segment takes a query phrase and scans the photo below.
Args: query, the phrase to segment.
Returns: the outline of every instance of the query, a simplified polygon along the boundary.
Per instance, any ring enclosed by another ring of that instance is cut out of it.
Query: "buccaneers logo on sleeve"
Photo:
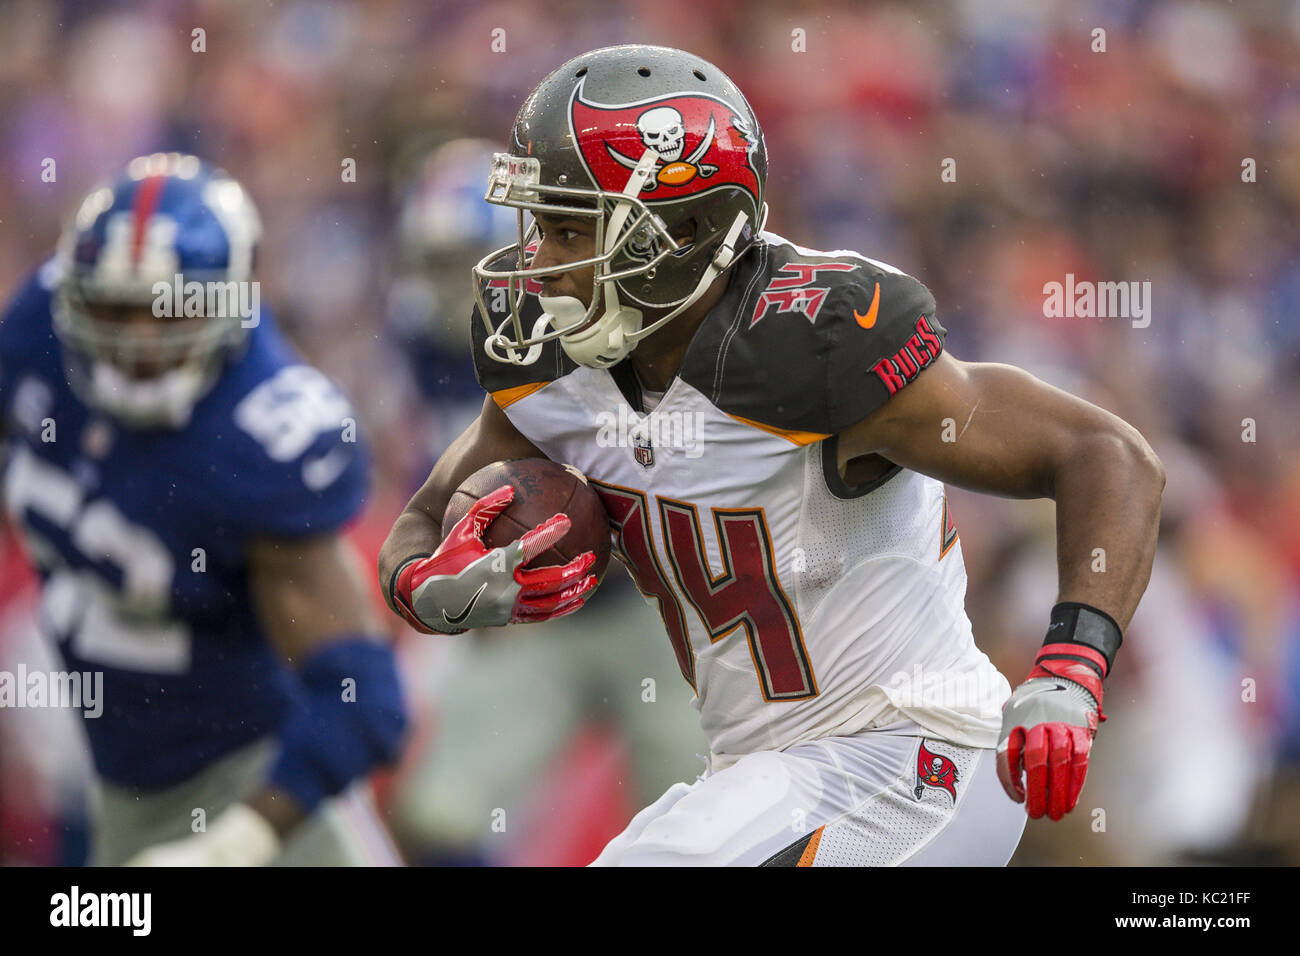
[[[915,799],[920,800],[926,787],[931,787],[945,790],[951,797],[955,804],[956,796],[955,788],[957,781],[956,767],[952,760],[930,752],[922,741],[919,747],[917,762],[917,781],[914,791]]]
[[[852,271],[855,267],[850,263],[790,263],[780,268],[760,295],[750,320],[749,329],[753,327],[774,309],[776,313],[802,313],[812,325],[816,319],[830,290],[828,286],[812,286],[819,271],[843,272]]]
[[[699,94],[676,94],[632,104],[602,105],[583,100],[581,83],[575,88],[571,112],[573,134],[586,166],[601,189],[619,192],[625,187],[630,172],[648,149],[657,154],[656,171],[643,188],[646,199],[674,199],[703,192],[717,184],[734,184],[743,187],[757,199],[761,189],[750,158],[758,136],[735,110],[719,99]]]

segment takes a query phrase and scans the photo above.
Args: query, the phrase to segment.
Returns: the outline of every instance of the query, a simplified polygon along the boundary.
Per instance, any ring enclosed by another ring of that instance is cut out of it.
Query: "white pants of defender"
[[[278,742],[269,736],[226,754],[181,783],[158,791],[138,791],[99,780],[93,791],[92,808],[93,821],[90,866],[117,866],[148,847],[191,836],[196,809],[202,809],[209,823],[237,800],[245,800],[259,789],[277,752]],[[327,799],[290,835],[271,866],[401,866],[401,859],[375,809],[365,782],[359,781],[338,796]]]
[[[773,865],[822,866],[1004,866],[1014,853],[1026,824],[1025,806],[1010,801],[996,777],[995,753],[924,737],[926,750],[955,764],[954,797],[945,786],[924,781],[917,772],[922,737],[874,732],[835,737],[745,756],[724,771],[706,773],[693,784],[678,783],[632,820],[627,829],[604,848],[594,866]]]

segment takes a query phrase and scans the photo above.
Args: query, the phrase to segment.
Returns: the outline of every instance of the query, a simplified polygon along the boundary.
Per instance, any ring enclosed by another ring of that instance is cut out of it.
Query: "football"
[[[610,559],[611,533],[608,517],[600,498],[577,469],[540,458],[528,458],[493,463],[479,470],[464,481],[453,494],[444,514],[443,529],[448,530],[463,517],[477,500],[501,485],[511,485],[515,490],[514,500],[486,529],[482,540],[489,549],[507,545],[519,539],[524,533],[558,513],[565,513],[571,521],[571,529],[550,548],[536,556],[525,566],[536,567],[564,564],[586,551],[594,552],[596,559],[591,572],[601,581]]]

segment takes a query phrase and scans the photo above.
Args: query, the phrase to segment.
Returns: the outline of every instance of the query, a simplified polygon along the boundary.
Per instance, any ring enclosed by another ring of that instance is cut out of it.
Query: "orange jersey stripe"
[[[812,835],[799,860],[796,867],[811,867],[816,856],[822,834],[824,829],[824,825],[816,830]]]
[[[499,407],[503,409],[549,384],[549,381],[541,381],[499,390],[492,392],[492,397]]]
[[[728,413],[734,419],[792,442],[797,445],[808,445],[832,436],[825,434],[783,429],[752,420],[736,415]]]

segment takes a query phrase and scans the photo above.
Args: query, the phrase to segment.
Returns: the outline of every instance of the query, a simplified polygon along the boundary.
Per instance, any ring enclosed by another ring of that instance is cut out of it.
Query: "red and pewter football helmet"
[[[474,269],[477,303],[488,331],[486,354],[498,361],[523,365],[538,360],[543,342],[557,338],[574,362],[601,369],[621,361],[640,340],[688,308],[755,242],[767,216],[763,196],[767,167],[763,137],[748,102],[734,84],[711,63],[680,50],[639,44],[598,49],[569,61],[547,77],[525,101],[515,122],[510,152],[494,155],[486,201],[517,209],[518,241],[483,258]],[[546,268],[529,268],[537,224],[525,225],[524,211],[595,219],[595,254],[591,258]],[[526,336],[520,313],[528,279],[594,266],[593,288],[589,307],[571,296],[539,297],[544,313]],[[510,316],[494,329],[482,292],[488,282],[506,283]],[[688,221],[694,225],[694,240],[678,248],[671,233]],[[650,324],[643,325],[643,308],[671,310]],[[492,270],[488,264],[513,254],[516,268]]]

